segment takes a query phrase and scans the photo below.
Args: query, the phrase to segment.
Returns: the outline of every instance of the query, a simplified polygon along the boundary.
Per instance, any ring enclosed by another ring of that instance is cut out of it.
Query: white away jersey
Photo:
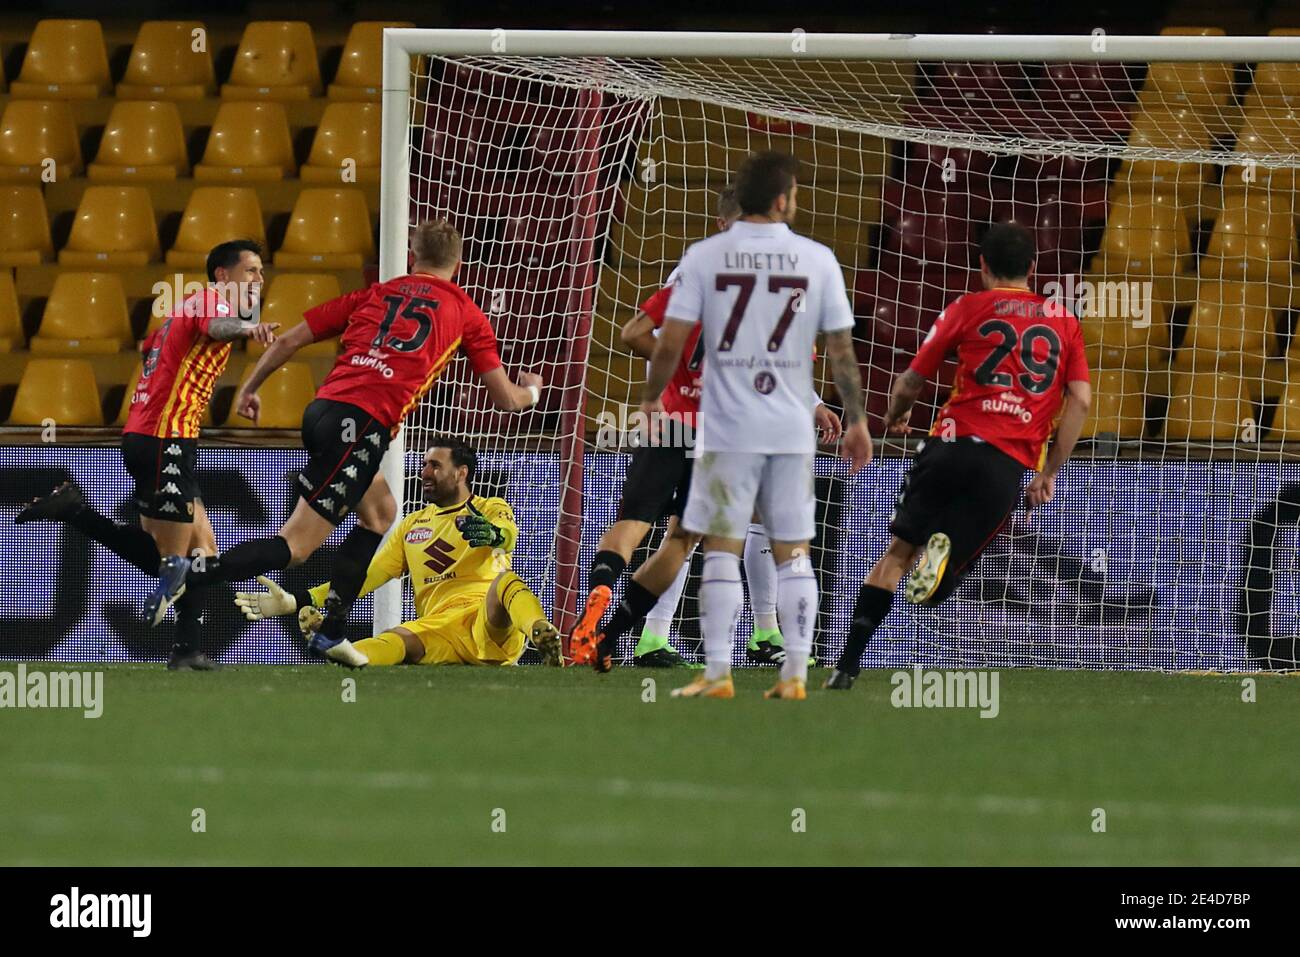
[[[854,322],[842,271],[830,248],[792,232],[786,224],[735,222],[728,230],[691,245],[681,261],[665,319],[702,323],[705,356],[696,440],[698,451],[726,451],[774,454],[812,454],[816,447],[811,411],[817,402],[812,373],[816,334],[852,328]]]

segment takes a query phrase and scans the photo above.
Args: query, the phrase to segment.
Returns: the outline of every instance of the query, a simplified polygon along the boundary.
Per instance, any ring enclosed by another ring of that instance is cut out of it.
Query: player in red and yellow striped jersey
[[[182,578],[190,555],[216,555],[215,538],[203,504],[195,472],[200,425],[217,381],[227,364],[233,340],[244,338],[270,345],[276,325],[257,322],[263,276],[260,245],[250,240],[222,242],[211,250],[206,263],[209,286],[185,298],[142,344],[142,367],[123,432],[122,451],[125,465],[135,482],[135,500],[141,516],[140,526],[117,524],[88,506],[80,489],[70,482],[27,508],[16,521],[51,520],[66,521],[146,573],[166,582]],[[177,591],[177,638],[168,667],[210,670],[214,665],[197,650],[203,596],[194,590],[185,598]],[[145,617],[155,626],[164,618],[168,604],[146,603]]]
[[[542,654],[544,663],[557,666],[562,663],[559,633],[545,616],[538,598],[510,568],[510,557],[519,533],[512,508],[503,498],[475,496],[470,491],[478,460],[474,450],[450,436],[437,436],[425,454],[421,478],[428,506],[409,515],[394,529],[372,559],[360,594],[365,595],[389,581],[409,574],[412,583],[417,617],[379,635],[356,642],[354,649],[372,665],[415,664],[514,665],[529,638]],[[297,611],[306,632],[322,618],[317,608],[327,601],[330,582],[303,592],[288,593],[264,577],[268,592],[237,592],[236,602],[250,620]]]
[[[312,650],[347,663],[356,650],[342,637],[343,624],[363,583],[366,570],[384,534],[396,517],[397,505],[380,470],[380,461],[404,418],[459,350],[465,354],[498,408],[521,411],[539,401],[542,377],[524,373],[516,385],[503,370],[492,328],[481,310],[453,281],[461,262],[462,239],[447,221],[429,221],[416,228],[412,243],[415,260],[412,273],[381,282],[313,308],[263,355],[235,397],[235,410],[256,422],[260,406],[256,391],[269,375],[307,343],[341,335],[340,355],[303,417],[302,438],[310,459],[298,478],[299,502],[276,536],[243,542],[191,574],[204,582],[242,580],[305,562],[352,510],[358,520],[335,553],[325,622],[309,643]]]

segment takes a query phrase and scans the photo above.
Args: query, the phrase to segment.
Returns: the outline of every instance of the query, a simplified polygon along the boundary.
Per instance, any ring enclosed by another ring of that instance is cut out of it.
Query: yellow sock
[[[509,616],[514,626],[526,635],[530,635],[533,624],[538,620],[546,617],[540,601],[519,576],[512,572],[507,572],[498,577],[495,583],[496,595]]]
[[[371,666],[394,665],[402,663],[406,655],[405,645],[401,637],[391,632],[386,632],[377,636],[363,639],[356,642],[354,646],[357,650],[366,655]]]

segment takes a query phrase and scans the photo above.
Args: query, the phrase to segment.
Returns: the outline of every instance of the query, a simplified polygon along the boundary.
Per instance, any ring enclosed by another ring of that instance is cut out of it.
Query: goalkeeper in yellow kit
[[[349,666],[409,664],[510,665],[519,660],[528,639],[541,652],[544,665],[562,665],[561,639],[557,630],[547,619],[537,597],[510,568],[510,556],[518,534],[512,508],[504,499],[474,496],[469,489],[478,465],[475,451],[456,438],[437,435],[425,455],[421,476],[427,506],[399,522],[372,558],[362,590],[363,595],[404,574],[411,575],[418,618],[354,644],[343,641],[334,659]],[[259,577],[267,592],[237,592],[236,603],[250,620],[297,612],[305,634],[311,632],[323,616],[316,606],[328,596],[328,582],[301,593],[287,592],[265,577]]]

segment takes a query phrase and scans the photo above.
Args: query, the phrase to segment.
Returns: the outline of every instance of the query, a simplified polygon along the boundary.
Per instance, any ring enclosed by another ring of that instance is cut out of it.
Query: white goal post
[[[1300,36],[1058,36],[388,29],[384,30],[380,279],[406,272],[409,229],[427,215],[449,215],[467,237],[465,286],[498,326],[509,372],[538,367],[548,374],[547,398],[535,413],[491,414],[466,370],[451,367],[389,449],[383,471],[407,512],[410,456],[435,431],[465,433],[489,451],[489,472],[541,474],[515,509],[550,551],[522,572],[564,629],[581,603],[584,551],[613,516],[623,471],[591,435],[610,421],[622,429],[644,369],[618,341],[617,328],[664,279],[685,245],[712,231],[714,199],[748,149],[777,145],[799,155],[807,175],[795,228],[831,245],[852,277],[869,411],[944,301],[972,288],[970,251],[988,222],[1015,218],[1057,243],[1039,270],[1081,315],[1094,374],[1094,416],[1054,525],[1015,525],[962,594],[969,607],[920,613],[907,631],[873,644],[880,661],[1106,667],[1255,668],[1294,662],[1296,640],[1279,621],[1300,615],[1300,588],[1272,556],[1295,545],[1300,483],[1287,442],[1300,441],[1300,338],[1292,296],[1300,158]],[[836,553],[823,555],[819,648],[839,643],[871,543],[859,525],[889,506],[899,472],[866,472],[851,484],[831,461],[819,467],[820,523],[835,531]],[[394,582],[375,593],[375,628],[391,628],[403,619],[402,587]]]

